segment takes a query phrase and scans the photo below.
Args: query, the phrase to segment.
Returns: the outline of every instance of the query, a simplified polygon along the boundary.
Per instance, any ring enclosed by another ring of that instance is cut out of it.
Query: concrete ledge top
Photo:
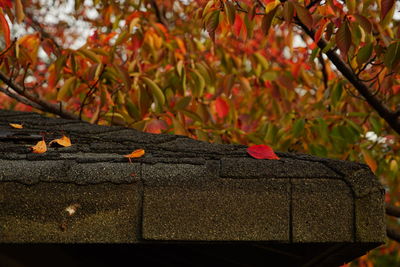
[[[303,154],[277,153],[281,160],[259,160],[251,158],[243,145],[212,144],[194,140],[183,136],[142,133],[128,128],[91,125],[84,122],[42,117],[38,114],[0,110],[0,206],[0,242],[15,243],[47,242],[54,243],[122,243],[171,242],[262,242],[310,247],[315,253],[317,244],[321,244],[320,258],[302,251],[301,262],[325,263],[329,265],[345,262],[385,242],[383,198],[384,190],[367,165],[344,161],[320,158]],[[70,136],[73,146],[64,148],[50,148],[45,154],[32,154],[29,148],[44,138],[48,142],[63,135]],[[140,148],[147,154],[130,162],[122,156]],[[8,123],[23,123],[24,129],[12,129]],[[70,215],[69,206],[75,211]]]

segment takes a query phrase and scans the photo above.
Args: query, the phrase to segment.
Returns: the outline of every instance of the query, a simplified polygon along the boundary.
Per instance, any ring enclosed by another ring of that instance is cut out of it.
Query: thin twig
[[[106,66],[107,65],[104,65],[98,78],[93,85],[89,87],[89,91],[85,96],[81,104],[79,114],[79,119],[81,119],[83,111],[83,109],[86,104],[86,100],[95,92],[97,84],[98,84],[105,70]]]
[[[32,93],[26,90],[26,91],[17,84],[13,82],[10,78],[2,72],[0,70],[0,80],[2,81],[18,94],[26,98],[37,105],[38,106],[40,106],[40,110],[58,115],[61,117],[68,119],[79,119],[76,115],[65,110],[60,110],[58,106],[58,105],[51,103]]]
[[[399,229],[397,229],[389,225],[387,225],[386,228],[387,236],[391,239],[395,241],[400,242],[400,233]]]
[[[40,106],[26,98],[19,95],[13,92],[8,89],[1,87],[0,86],[0,91],[7,95],[8,96],[26,105],[31,106],[34,108],[44,111],[41,106]]]
[[[386,204],[385,206],[385,210],[387,215],[395,217],[400,218],[400,208],[399,206],[389,205],[391,204]]]

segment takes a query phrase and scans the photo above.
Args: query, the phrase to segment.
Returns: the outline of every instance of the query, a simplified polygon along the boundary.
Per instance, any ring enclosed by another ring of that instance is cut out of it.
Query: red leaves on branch
[[[275,153],[272,148],[267,145],[254,145],[247,148],[247,153],[254,158],[259,159],[274,159],[278,160],[280,159]]]

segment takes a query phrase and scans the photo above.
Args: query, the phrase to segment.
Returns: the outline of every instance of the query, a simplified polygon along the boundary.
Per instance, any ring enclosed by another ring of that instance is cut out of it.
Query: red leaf
[[[314,38],[314,42],[317,43],[318,43],[318,42],[321,38],[324,31],[329,22],[326,18],[325,18],[321,20],[318,24],[319,27],[315,34]]]
[[[336,41],[338,48],[339,46],[340,51],[346,59],[347,56],[347,53],[352,43],[352,37],[350,29],[347,23],[348,22],[344,22],[339,28],[336,34]]]
[[[279,160],[280,159],[274,152],[272,148],[266,145],[254,145],[247,148],[247,153],[250,155],[254,158],[259,159],[275,159]]]
[[[236,36],[239,36],[243,23],[243,21],[239,14],[236,14],[235,16],[235,20],[233,26],[233,31]]]
[[[385,20],[384,19],[387,14],[391,9],[393,6],[395,2],[395,0],[381,0],[381,20]]]
[[[3,8],[12,8],[12,0],[0,0],[0,7]]]
[[[218,117],[222,119],[224,118],[228,115],[229,111],[229,106],[225,100],[220,97],[219,96],[216,100],[215,104],[216,106],[216,110]]]

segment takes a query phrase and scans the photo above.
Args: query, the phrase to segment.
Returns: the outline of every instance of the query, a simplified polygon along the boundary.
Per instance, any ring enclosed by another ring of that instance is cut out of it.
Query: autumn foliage
[[[51,20],[45,16],[47,6],[38,0],[0,0],[1,51],[0,56],[0,108],[37,111],[106,125],[121,125],[152,133],[173,133],[215,143],[238,143],[250,145],[268,145],[279,151],[301,152],[327,157],[366,162],[387,188],[387,203],[399,206],[400,122],[400,29],[394,0],[352,0],[302,1],[254,0],[166,1],[152,0],[138,1],[76,0],[65,16]],[[361,266],[372,263],[393,265],[398,259],[399,244],[389,241],[385,246],[358,261]],[[389,225],[399,227],[398,223],[389,216]]]

